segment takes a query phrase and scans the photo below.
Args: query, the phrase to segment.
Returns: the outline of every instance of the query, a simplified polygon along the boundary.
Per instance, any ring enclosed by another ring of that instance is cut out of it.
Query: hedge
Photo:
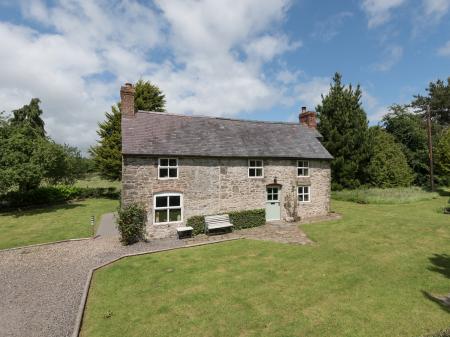
[[[6,209],[39,205],[44,205],[58,203],[76,199],[95,198],[105,198],[118,199],[121,193],[115,188],[88,188],[65,185],[56,185],[52,186],[40,187],[36,189],[25,192],[20,192],[16,191],[10,192],[4,195],[0,196],[0,209]]]
[[[265,209],[256,209],[254,210],[250,210],[229,212],[230,222],[234,225],[234,229],[237,230],[254,227],[260,226],[266,224],[265,215]],[[194,216],[187,219],[187,226],[193,227],[193,235],[204,233],[205,223],[205,216]]]

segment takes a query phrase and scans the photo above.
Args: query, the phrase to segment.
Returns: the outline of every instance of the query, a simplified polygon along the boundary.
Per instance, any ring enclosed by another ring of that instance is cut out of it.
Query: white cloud
[[[362,104],[367,114],[369,120],[371,124],[375,124],[381,120],[382,118],[388,111],[387,107],[380,103],[378,99],[374,96],[365,88],[361,88],[362,92]]]
[[[450,7],[450,0],[423,0],[424,13],[427,17],[429,19],[431,18],[435,20],[433,21],[439,22],[442,18],[442,17],[446,15]]]
[[[244,48],[249,59],[254,60],[259,60],[265,62],[272,60],[274,57],[289,51],[295,50],[301,46],[301,42],[290,43],[286,36],[277,36],[266,35],[255,39],[248,44]]]
[[[314,109],[321,101],[321,94],[325,95],[328,93],[330,86],[330,78],[326,77],[314,77],[307,81],[297,84],[294,89],[294,95],[300,100],[301,106],[305,106],[309,109]]]
[[[407,0],[363,0],[362,4],[362,8],[366,14],[368,18],[368,27],[373,28],[381,25],[391,20],[392,10],[404,4]]]
[[[108,1],[68,0],[50,4],[35,0],[21,0],[20,5],[24,19],[45,27],[45,33],[27,27],[0,22],[0,38],[2,45],[0,52],[0,87],[1,109],[10,110],[28,102],[33,97],[41,98],[47,130],[58,142],[67,142],[85,149],[95,142],[97,123],[117,100],[120,84],[126,81],[135,81],[140,78],[148,79],[160,86],[167,98],[168,110],[173,112],[218,115],[235,115],[239,113],[272,106],[283,98],[283,87],[269,76],[278,77],[276,58],[301,46],[301,41],[293,41],[281,31],[280,27],[290,6],[290,0],[195,1],[191,0],[158,1],[148,6],[138,1],[122,0],[112,3]],[[266,75],[264,65],[273,63],[274,75]],[[155,58],[157,51],[167,56],[162,60]]]
[[[281,54],[299,47],[301,42],[292,42],[277,29],[289,5],[289,1],[278,0],[262,2],[255,0],[236,1],[157,1],[171,29],[168,38],[176,61],[183,66],[176,68],[170,63],[146,75],[160,85],[166,94],[169,111],[184,113],[215,115],[232,115],[260,108],[270,107],[282,97],[281,91],[268,80],[263,71],[263,65]]]
[[[389,70],[400,61],[403,55],[403,49],[401,46],[397,45],[391,45],[387,47],[386,47],[383,53],[383,60],[373,66],[375,70],[384,72]]]
[[[340,30],[346,19],[351,18],[354,13],[346,11],[335,14],[331,16],[326,19],[319,21],[314,25],[314,29],[311,35],[314,38],[327,42],[331,40],[338,35]]]
[[[448,41],[448,42],[438,49],[438,54],[442,56],[450,56],[450,41]]]

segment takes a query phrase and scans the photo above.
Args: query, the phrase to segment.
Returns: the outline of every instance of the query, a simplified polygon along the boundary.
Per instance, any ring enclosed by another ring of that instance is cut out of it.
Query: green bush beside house
[[[118,212],[117,226],[120,234],[120,241],[125,245],[129,245],[145,239],[145,227],[146,213],[144,207],[138,204],[131,204],[124,207],[123,208],[119,207]]]

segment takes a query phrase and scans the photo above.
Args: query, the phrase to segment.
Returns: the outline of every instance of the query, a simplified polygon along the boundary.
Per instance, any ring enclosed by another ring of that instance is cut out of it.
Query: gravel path
[[[62,243],[0,252],[0,337],[7,337],[58,337],[71,336],[74,326],[85,283],[90,270],[95,267],[121,256],[127,254],[157,250],[185,245],[187,243],[173,240],[165,240],[149,243],[141,243],[125,247],[121,245],[115,237],[66,242]]]
[[[129,246],[122,246],[116,236],[104,236],[100,238],[66,242],[4,251],[0,251],[0,337],[67,337],[72,335],[85,283],[91,269],[127,254],[156,251],[163,249],[182,247],[186,245],[236,238],[248,238],[294,244],[307,244],[311,242],[302,231],[298,229],[298,224],[272,223],[261,227],[238,231],[229,234],[209,236],[201,235],[185,240],[168,239],[136,244]]]

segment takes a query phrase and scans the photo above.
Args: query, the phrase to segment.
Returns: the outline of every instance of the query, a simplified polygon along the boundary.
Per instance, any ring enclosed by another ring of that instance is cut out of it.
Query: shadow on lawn
[[[40,214],[49,213],[55,212],[59,210],[67,210],[79,207],[87,207],[83,203],[73,202],[71,203],[65,203],[47,206],[42,206],[29,208],[19,209],[13,211],[9,210],[10,211],[4,211],[0,212],[0,216],[12,216],[18,218],[25,216],[31,216]]]
[[[428,270],[439,273],[445,277],[450,279],[450,255],[446,254],[435,254],[428,259],[432,264],[432,266],[428,267]],[[434,295],[426,291],[422,291],[423,296],[432,301],[436,303],[444,310],[450,313],[450,294],[442,296],[438,295]]]

